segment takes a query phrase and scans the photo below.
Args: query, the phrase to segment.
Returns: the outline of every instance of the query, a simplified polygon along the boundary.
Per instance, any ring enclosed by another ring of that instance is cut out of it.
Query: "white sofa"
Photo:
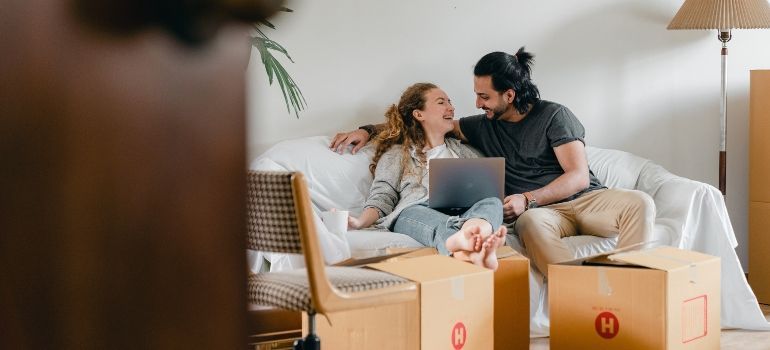
[[[722,302],[721,323],[723,328],[738,328],[770,331],[770,327],[759,309],[756,298],[748,285],[734,249],[737,242],[720,192],[713,186],[673,175],[655,163],[626,152],[588,147],[587,151],[590,167],[605,186],[640,190],[652,196],[656,205],[655,238],[662,244],[698,251],[721,257],[722,265]],[[355,155],[340,155],[327,149],[331,138],[325,136],[316,136],[280,142],[254,160],[249,168],[257,170],[284,170],[301,171],[307,178],[314,208],[318,212],[333,208],[350,210],[354,214],[360,213],[372,179],[368,170],[372,149],[368,146]],[[316,214],[316,223],[327,263],[332,263],[353,256],[367,256],[380,253],[387,247],[420,247],[419,243],[405,235],[390,232],[352,231],[343,236],[328,232]],[[547,290],[540,273],[534,268],[530,274],[530,292],[531,336],[548,336]],[[302,259],[297,256],[249,252],[250,267],[255,270],[265,269],[269,265],[271,270],[302,267]],[[565,237],[565,241],[578,257],[613,249],[616,240],[588,236]],[[527,255],[515,235],[509,235],[508,244]]]

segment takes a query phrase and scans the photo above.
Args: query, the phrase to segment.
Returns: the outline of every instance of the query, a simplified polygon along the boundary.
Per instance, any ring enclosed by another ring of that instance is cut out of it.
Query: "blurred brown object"
[[[247,322],[248,336],[248,343],[249,347],[259,344],[289,340],[290,343],[297,339],[302,338],[302,317],[301,312],[280,309],[264,306],[249,304],[247,308],[248,310]]]
[[[85,1],[37,0],[3,0],[0,4],[0,134],[0,298],[0,349],[61,349],[154,348],[237,349],[246,344],[245,239],[245,69],[248,50],[248,27],[220,15],[222,25],[192,46],[162,22],[143,22],[132,30],[114,35],[107,27],[120,21],[120,13],[94,21],[107,26],[82,23],[93,14],[78,12]],[[183,6],[197,1],[153,1],[158,6]],[[123,9],[146,5],[150,1],[122,2]]]
[[[151,27],[159,27],[165,29],[183,42],[189,44],[198,44],[211,38],[224,23],[235,20],[254,23],[273,14],[282,7],[283,0],[166,0],[162,1],[152,0],[75,0],[74,13],[84,22],[102,31],[117,34],[129,34]]]

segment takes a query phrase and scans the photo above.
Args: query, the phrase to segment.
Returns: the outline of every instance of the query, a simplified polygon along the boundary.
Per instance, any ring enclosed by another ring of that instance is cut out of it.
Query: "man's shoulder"
[[[559,103],[547,100],[539,100],[537,108],[543,114],[553,114],[561,110],[568,110],[567,107]]]
[[[486,126],[484,125],[489,125],[490,121],[485,114],[480,114],[464,117],[459,119],[459,125],[461,131],[469,141],[472,141],[471,138],[478,133]]]
[[[473,115],[464,117],[459,119],[460,124],[473,123],[480,123],[485,121],[488,120],[485,115],[486,114],[479,114],[477,115]]]

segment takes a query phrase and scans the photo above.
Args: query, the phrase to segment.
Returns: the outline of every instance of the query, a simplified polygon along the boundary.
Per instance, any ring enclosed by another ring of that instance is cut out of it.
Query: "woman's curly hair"
[[[375,173],[377,164],[383,154],[395,144],[401,144],[403,154],[401,162],[404,173],[407,173],[407,167],[410,156],[410,150],[414,148],[420,161],[423,165],[426,161],[423,149],[426,143],[424,130],[413,115],[413,110],[423,110],[426,103],[426,95],[430,90],[438,88],[434,83],[417,83],[405,89],[397,105],[391,105],[385,113],[387,120],[386,127],[378,133],[374,139],[375,153],[369,168],[371,173]]]

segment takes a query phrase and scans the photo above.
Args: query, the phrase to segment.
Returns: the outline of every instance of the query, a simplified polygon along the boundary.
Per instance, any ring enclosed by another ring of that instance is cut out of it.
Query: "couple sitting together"
[[[369,168],[375,177],[361,216],[349,218],[349,227],[359,229],[374,225],[408,235],[424,245],[436,247],[439,252],[492,269],[497,269],[496,248],[504,244],[506,233],[515,233],[519,236],[534,265],[547,277],[548,264],[574,259],[572,253],[561,238],[581,234],[618,238],[617,248],[650,241],[655,212],[653,200],[643,192],[623,189],[608,189],[600,183],[589,168],[585,151],[583,126],[569,109],[559,104],[540,99],[539,92],[531,79],[533,56],[522,48],[514,55],[501,52],[490,53],[481,58],[474,68],[474,90],[476,94],[476,107],[484,110],[484,114],[454,120],[454,108],[445,92],[431,83],[415,83],[403,93],[398,104],[390,107],[386,114],[387,124],[363,126],[357,130],[335,135],[330,147],[341,154],[352,143],[354,154],[373,136],[376,151]],[[458,216],[450,216],[428,207],[428,160],[436,158],[471,158],[477,155],[464,142],[488,157],[505,157],[505,197],[502,202],[497,198],[484,198]],[[508,232],[504,223],[512,223],[512,232]]]

